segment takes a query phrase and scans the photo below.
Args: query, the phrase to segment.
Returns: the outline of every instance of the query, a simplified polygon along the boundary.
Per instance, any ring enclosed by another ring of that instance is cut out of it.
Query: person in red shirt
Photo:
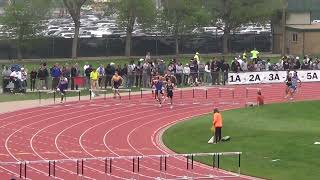
[[[221,133],[222,135],[221,129],[222,131],[222,117],[218,109],[216,108],[214,109],[213,120],[213,127],[215,130],[215,137],[214,144],[215,144],[221,141],[222,136]]]
[[[261,106],[264,105],[264,96],[262,96],[262,94],[260,90],[256,93],[258,94],[257,99],[257,106]]]

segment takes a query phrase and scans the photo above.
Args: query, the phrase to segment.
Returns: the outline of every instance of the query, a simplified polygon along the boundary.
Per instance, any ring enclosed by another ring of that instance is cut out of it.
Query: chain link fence
[[[22,51],[24,59],[59,58],[70,58],[72,50],[71,48],[73,39],[55,38],[41,38],[37,39],[34,39],[27,41],[25,46]],[[125,37],[106,36],[102,38],[84,38],[79,40],[79,46],[78,57],[97,57],[120,56],[124,56],[125,42]],[[174,37],[166,36],[137,36],[132,38],[132,56],[145,56],[146,52],[151,52],[152,55],[160,56],[167,55],[172,55],[176,53],[175,51],[176,47]],[[203,54],[220,53],[222,52],[222,35],[187,35],[179,37],[179,49],[181,54],[193,54],[197,51],[199,51]],[[271,34],[236,34],[230,36],[229,49],[233,52],[241,52],[255,48],[262,52],[271,52],[272,38]],[[5,59],[7,60],[16,59],[16,46],[14,41],[8,40],[0,40],[0,59]]]

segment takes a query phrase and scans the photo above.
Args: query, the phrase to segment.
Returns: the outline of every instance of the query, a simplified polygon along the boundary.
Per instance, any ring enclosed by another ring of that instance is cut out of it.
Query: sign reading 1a
[[[234,76],[232,75],[231,74],[229,82],[241,82],[241,79],[239,75]]]

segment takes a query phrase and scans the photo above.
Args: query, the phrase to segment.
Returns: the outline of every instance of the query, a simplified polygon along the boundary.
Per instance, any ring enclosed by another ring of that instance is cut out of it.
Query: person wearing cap
[[[199,65],[200,61],[200,55],[197,51],[194,57],[194,61],[195,59]]]
[[[218,108],[215,108],[213,114],[214,112],[213,117],[213,129],[215,129],[214,141],[214,145],[215,144],[221,141],[222,135],[222,116],[219,111]]]

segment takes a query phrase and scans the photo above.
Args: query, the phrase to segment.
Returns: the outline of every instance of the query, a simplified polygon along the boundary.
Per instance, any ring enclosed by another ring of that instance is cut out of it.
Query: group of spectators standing
[[[38,89],[56,89],[61,76],[68,78],[68,87],[72,90],[77,89],[81,86],[88,89],[92,88],[90,75],[93,70],[99,72],[98,83],[99,88],[106,88],[112,86],[112,76],[117,72],[123,79],[122,87],[130,88],[134,87],[147,88],[151,88],[152,78],[158,75],[165,76],[172,76],[172,82],[179,86],[215,85],[226,84],[228,80],[228,72],[234,72],[239,73],[249,71],[265,71],[288,70],[295,70],[300,69],[305,70],[316,69],[320,69],[320,59],[314,59],[306,55],[301,61],[299,57],[287,56],[282,57],[278,62],[272,64],[269,59],[265,60],[259,57],[259,52],[254,48],[250,53],[246,52],[234,58],[230,64],[222,57],[221,59],[213,58],[207,62],[203,62],[198,52],[188,63],[183,64],[177,59],[172,59],[167,63],[162,59],[152,59],[149,52],[146,57],[137,61],[132,61],[128,64],[118,65],[114,63],[110,63],[105,66],[102,64],[95,68],[87,62],[82,68],[76,63],[73,65],[66,64],[61,66],[57,63],[48,68],[46,63],[42,63],[38,69],[33,68],[30,73],[23,67],[17,65],[9,67],[5,66],[2,73],[3,79],[3,91],[8,92],[8,85],[14,86],[15,92],[25,92],[28,82],[30,82],[30,88],[32,92]],[[50,78],[52,81],[51,86],[48,87]]]

